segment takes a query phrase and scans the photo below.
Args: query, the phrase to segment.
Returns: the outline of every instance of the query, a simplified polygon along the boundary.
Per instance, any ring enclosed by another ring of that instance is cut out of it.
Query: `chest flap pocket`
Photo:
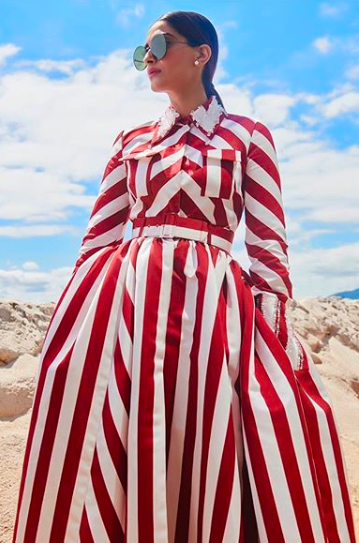
[[[149,148],[142,151],[131,151],[123,156],[122,159],[126,165],[127,173],[127,182],[128,188],[134,197],[150,196],[151,192],[152,166],[160,157],[160,153],[158,149]]]
[[[204,149],[203,152],[204,183],[201,192],[202,196],[222,198],[231,198],[233,195],[233,191],[240,193],[242,181],[242,160],[240,151],[232,148],[224,148],[222,149]]]

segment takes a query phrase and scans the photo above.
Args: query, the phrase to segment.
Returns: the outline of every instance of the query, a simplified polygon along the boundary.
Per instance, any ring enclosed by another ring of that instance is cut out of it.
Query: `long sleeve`
[[[290,269],[287,251],[288,247],[281,189],[281,181],[276,150],[272,135],[267,126],[258,120],[254,125],[248,150],[244,181],[245,244],[250,261],[249,274],[252,291],[254,295],[256,305],[288,354],[294,369],[299,369],[305,356],[303,347],[294,330],[286,309],[286,301],[292,297],[292,284],[290,278]]]
[[[87,228],[81,243],[77,260],[76,261],[74,271],[86,260],[94,253],[107,246],[120,244],[123,240],[125,229],[129,218],[130,208],[129,194],[127,188],[126,164],[122,161],[123,137],[124,129],[118,135],[112,145],[111,156],[105,168],[101,182],[98,195],[91,212]]]

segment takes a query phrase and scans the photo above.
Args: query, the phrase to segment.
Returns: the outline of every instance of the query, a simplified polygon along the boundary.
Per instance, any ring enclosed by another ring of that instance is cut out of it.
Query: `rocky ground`
[[[11,543],[14,518],[25,443],[28,432],[33,395],[40,354],[45,333],[54,308],[55,304],[37,304],[0,300],[0,490],[0,543]],[[333,297],[301,299],[290,303],[288,310],[296,331],[310,349],[333,403],[344,451],[349,479],[358,540],[359,541],[359,399],[359,301]]]

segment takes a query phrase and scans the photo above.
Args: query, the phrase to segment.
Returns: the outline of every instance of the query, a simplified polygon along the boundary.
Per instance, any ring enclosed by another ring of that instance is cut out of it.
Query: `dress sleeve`
[[[244,178],[245,245],[250,262],[249,273],[250,282],[256,305],[288,354],[294,369],[299,369],[306,355],[305,351],[293,328],[292,324],[286,309],[286,301],[292,297],[292,284],[290,278],[290,269],[287,252],[288,248],[285,219],[283,206],[280,175],[276,150],[272,135],[267,126],[258,120],[254,125],[248,150]]]
[[[112,245],[118,245],[122,243],[127,222],[129,218],[130,208],[129,194],[127,188],[126,164],[122,161],[123,137],[124,129],[118,135],[112,145],[111,154],[110,158],[105,168],[100,185],[99,192],[90,215],[88,225],[80,246],[78,257],[75,264],[74,273],[81,264],[97,251],[105,247]]]

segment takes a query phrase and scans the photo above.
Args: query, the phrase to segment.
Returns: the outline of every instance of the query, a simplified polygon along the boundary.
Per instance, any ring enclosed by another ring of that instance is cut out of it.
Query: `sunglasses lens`
[[[157,59],[161,59],[165,56],[167,49],[167,45],[166,40],[164,34],[156,34],[150,42],[150,48],[152,53]],[[133,56],[133,62],[137,70],[144,70],[147,66],[144,60],[147,51],[145,47],[141,45],[136,47]]]
[[[144,46],[140,45],[135,49],[135,50],[133,54],[133,63],[137,70],[144,70],[146,67],[146,63],[144,62],[144,58],[146,54],[146,50]]]
[[[166,53],[167,47],[166,39],[165,38],[164,34],[156,34],[152,39],[150,43],[151,50],[154,55],[157,59],[160,59],[164,57]]]

